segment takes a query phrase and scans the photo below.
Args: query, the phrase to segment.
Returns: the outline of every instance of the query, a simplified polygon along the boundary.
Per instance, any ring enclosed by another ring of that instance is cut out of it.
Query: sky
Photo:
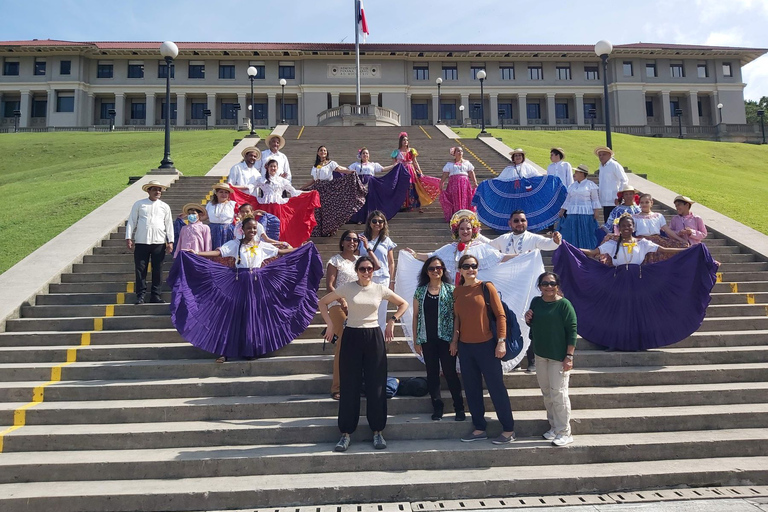
[[[517,0],[364,0],[370,43],[593,44],[602,38],[617,44],[641,42],[734,46],[768,49],[768,0],[559,0],[521,1]],[[0,12],[4,21],[0,36],[1,40],[56,39],[79,41],[148,41],[317,42],[354,42],[354,0],[283,0],[267,2],[262,0],[40,0],[34,1],[0,0]],[[768,58],[767,54],[744,67],[745,98],[755,100],[768,95]]]

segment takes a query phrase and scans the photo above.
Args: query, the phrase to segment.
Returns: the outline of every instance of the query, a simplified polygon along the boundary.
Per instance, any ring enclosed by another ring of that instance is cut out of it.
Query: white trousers
[[[536,355],[536,373],[538,382],[541,389],[550,427],[556,434],[571,435],[570,425],[571,407],[568,391],[570,372],[562,372],[562,361],[552,360]]]

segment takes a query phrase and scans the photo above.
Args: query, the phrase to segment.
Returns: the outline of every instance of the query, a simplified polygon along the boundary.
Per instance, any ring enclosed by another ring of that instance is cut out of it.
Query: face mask
[[[198,215],[196,214],[190,214],[186,217],[190,224],[191,223],[195,223],[198,219]]]

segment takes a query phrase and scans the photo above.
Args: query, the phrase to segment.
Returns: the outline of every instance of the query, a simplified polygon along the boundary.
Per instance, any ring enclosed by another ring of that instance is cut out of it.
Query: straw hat
[[[695,204],[695,202],[688,197],[683,195],[680,195],[676,196],[673,202],[674,203],[678,202],[678,201],[687,203],[691,205]]]
[[[186,214],[190,214],[190,210],[197,211],[202,213],[206,211],[205,207],[198,203],[186,203],[182,208],[182,212]]]
[[[580,164],[573,170],[576,172],[581,172],[585,174],[585,175],[589,175],[590,174],[590,170],[588,166],[584,164]]]
[[[255,153],[256,157],[256,161],[261,159],[261,152],[257,147],[253,146],[251,147],[247,147],[242,150],[241,155],[245,160],[246,155],[251,152]]]
[[[233,189],[226,183],[218,183],[213,186],[214,191],[220,190],[224,190],[231,193],[233,192]]]
[[[550,153],[555,152],[559,154],[562,160],[563,159],[565,158],[565,153],[563,149],[559,147],[552,147]]]
[[[285,144],[285,140],[281,135],[275,134],[271,134],[266,138],[265,142],[268,148],[270,145],[270,143],[273,138],[278,138],[280,142],[279,145],[278,150],[283,148]]]
[[[164,191],[168,188],[167,186],[162,184],[156,180],[152,180],[142,186],[142,190],[146,192],[148,192],[149,188],[155,187],[159,187],[163,191]]]
[[[619,194],[622,194],[626,192],[633,192],[633,193],[637,192],[637,190],[631,186],[627,185],[618,191]]]
[[[610,154],[612,156],[614,156],[614,153],[612,149],[606,146],[599,146],[594,150],[594,154],[597,156],[598,154],[602,152],[606,152]]]
[[[525,160],[526,154],[526,153],[523,149],[519,148],[518,148],[516,149],[515,149],[509,153],[510,157],[512,157],[516,154],[522,154],[522,155]]]

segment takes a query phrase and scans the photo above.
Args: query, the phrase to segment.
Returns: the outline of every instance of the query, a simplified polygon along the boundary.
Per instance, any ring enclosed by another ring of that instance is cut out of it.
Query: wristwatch
[[[394,315],[393,315],[388,319],[394,322],[398,322],[400,320]]]
[[[497,343],[505,343],[506,341],[506,339],[504,338],[498,338]]]
[[[565,357],[569,359],[573,360],[574,356],[573,354],[566,354],[566,356]]]

